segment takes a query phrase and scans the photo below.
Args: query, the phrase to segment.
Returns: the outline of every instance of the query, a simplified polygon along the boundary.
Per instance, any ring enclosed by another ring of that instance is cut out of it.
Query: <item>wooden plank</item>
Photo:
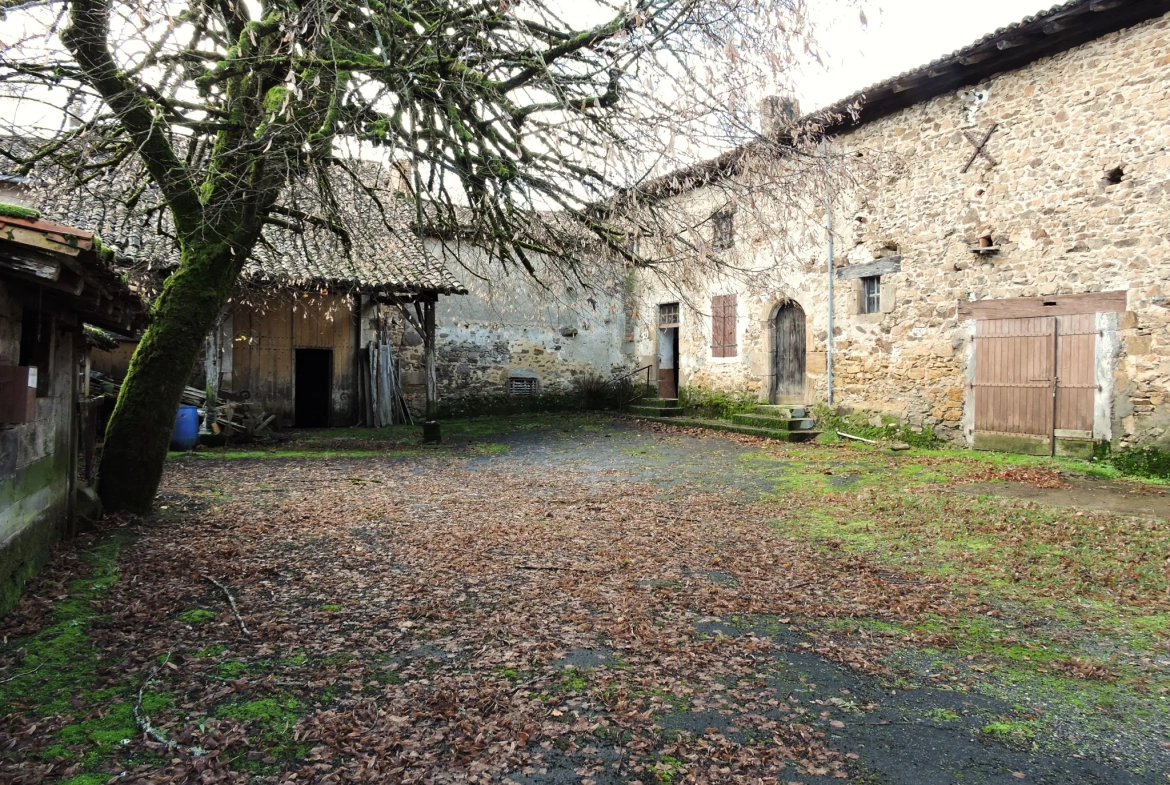
[[[79,244],[72,244],[65,242],[65,238],[58,234],[51,234],[11,224],[7,224],[0,227],[0,238],[24,245],[68,256],[78,256],[82,249]]]
[[[838,280],[848,280],[896,273],[901,271],[902,256],[891,256],[882,258],[871,262],[835,268]]]
[[[1126,291],[1111,291],[1107,292],[1025,298],[990,299],[975,301],[958,301],[958,317],[963,318],[988,319],[1010,319],[1046,316],[1053,317],[1062,315],[1122,312],[1126,311]]]
[[[1060,350],[1057,367],[1057,407],[1055,429],[1091,432],[1093,427],[1093,405],[1096,389],[1096,375],[1095,360],[1097,335],[1095,327],[1095,314],[1083,314],[1059,317],[1059,342]]]
[[[728,295],[724,305],[724,328],[725,332],[724,351],[724,357],[734,357],[738,354],[736,329],[737,315],[737,299],[736,295]]]

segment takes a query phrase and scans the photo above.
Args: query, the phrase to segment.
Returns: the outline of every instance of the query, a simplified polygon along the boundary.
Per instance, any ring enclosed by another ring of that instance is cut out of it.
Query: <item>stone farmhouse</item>
[[[719,203],[719,184],[730,178],[746,183],[787,166],[784,154],[747,156],[744,149],[671,177],[664,198],[709,217],[702,230],[733,272],[683,284],[673,270],[639,272],[635,359],[654,368],[667,396],[679,384],[727,391],[748,390],[773,403],[830,403],[888,414],[974,448],[1086,455],[1097,440],[1118,446],[1170,445],[1170,14],[1170,1],[1074,0],[986,36],[968,47],[853,95],[817,116],[827,172],[848,161],[849,177],[812,178],[803,217],[783,217],[782,232],[795,240],[781,253],[769,239],[768,205],[736,206]]]

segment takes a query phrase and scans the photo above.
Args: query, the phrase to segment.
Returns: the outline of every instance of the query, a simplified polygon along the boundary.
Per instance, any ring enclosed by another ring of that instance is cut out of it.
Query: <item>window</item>
[[[736,333],[737,299],[736,294],[714,296],[711,301],[712,323],[712,357],[737,357],[737,337]]]
[[[713,247],[718,250],[725,250],[734,246],[734,213],[728,209],[715,213],[712,218],[713,224]]]
[[[509,377],[507,384],[507,394],[515,396],[535,396],[538,391],[538,383],[536,378],[524,377]]]
[[[673,327],[679,326],[679,307],[678,303],[667,303],[658,305],[658,323],[660,328]]]
[[[35,309],[25,309],[22,314],[19,360],[17,365],[37,367],[36,397],[43,397],[49,394],[51,376],[50,365],[52,334],[52,323],[51,316]]]
[[[881,280],[880,276],[868,276],[860,279],[861,283],[860,298],[861,296],[860,311],[863,314],[869,314],[880,313],[881,309]]]

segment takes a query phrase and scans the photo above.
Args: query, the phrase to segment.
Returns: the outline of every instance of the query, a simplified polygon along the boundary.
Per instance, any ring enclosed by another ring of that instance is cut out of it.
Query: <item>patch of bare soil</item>
[[[1166,487],[1130,482],[1120,482],[1058,475],[1054,480],[1046,475],[1039,482],[1034,478],[1011,478],[1003,482],[979,483],[957,486],[956,491],[975,495],[987,495],[1034,502],[1047,505],[1097,511],[1123,515],[1135,515],[1170,519],[1170,493]]]

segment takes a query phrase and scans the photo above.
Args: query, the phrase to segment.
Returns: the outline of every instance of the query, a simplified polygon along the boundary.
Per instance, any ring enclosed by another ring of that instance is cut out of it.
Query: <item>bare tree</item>
[[[490,251],[497,263],[531,269],[534,254],[557,260],[559,274],[573,275],[584,252],[596,260],[600,246],[614,265],[654,263],[631,251],[628,204],[645,208],[640,183],[751,138],[752,98],[781,84],[793,61],[813,46],[804,0],[595,0],[584,7],[547,0],[306,0],[0,0],[6,15],[0,84],[19,144],[9,148],[10,166],[32,177],[49,170],[76,183],[93,183],[115,171],[126,181],[115,197],[165,237],[177,259],[153,305],[153,319],[133,358],[106,436],[101,493],[110,510],[148,511],[160,478],[174,412],[203,338],[219,316],[239,276],[272,224],[334,232],[349,253],[351,236],[394,210],[361,174],[372,160],[405,166],[421,219]],[[343,180],[372,203],[359,228],[334,195]],[[50,121],[28,121],[38,103],[55,108]]]

